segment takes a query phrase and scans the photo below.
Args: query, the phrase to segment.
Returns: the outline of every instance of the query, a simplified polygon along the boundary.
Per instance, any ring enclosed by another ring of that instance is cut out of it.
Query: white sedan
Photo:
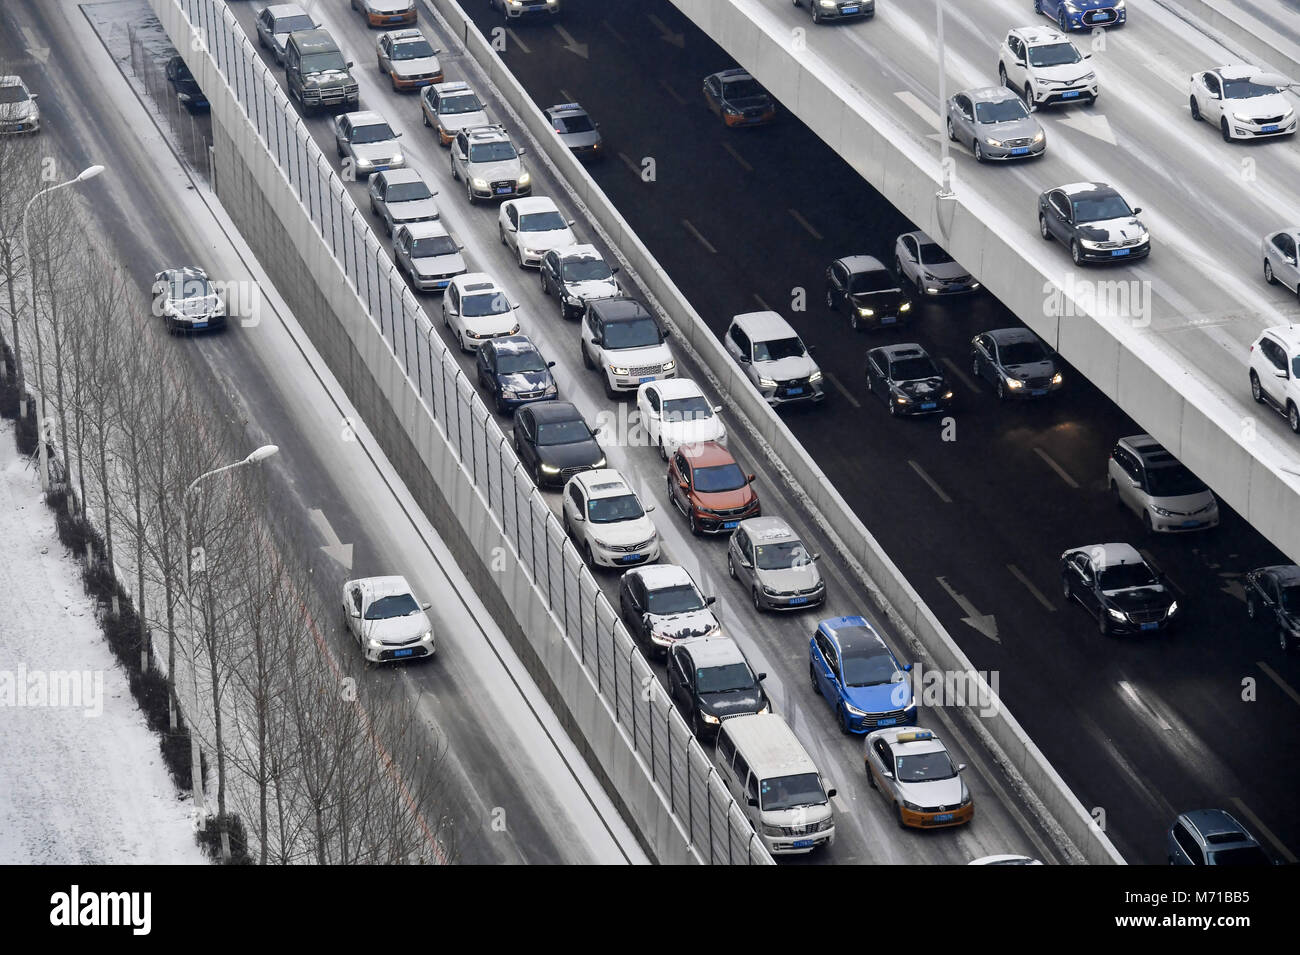
[[[347,581],[343,588],[343,615],[346,628],[360,646],[365,660],[374,663],[431,657],[434,653],[434,639],[432,623],[425,612],[432,606],[428,603],[421,603],[414,597],[409,583],[401,575],[365,578]]]
[[[684,444],[714,441],[725,444],[727,437],[726,429],[717,413],[722,410],[720,405],[711,405],[697,384],[688,379],[665,379],[640,385],[637,392],[637,403],[641,424],[651,445],[657,446],[661,455],[665,460]]]
[[[1192,74],[1189,83],[1189,102],[1192,119],[1205,121],[1218,127],[1224,140],[1228,141],[1291,135],[1297,131],[1297,116],[1288,98],[1278,87],[1286,82],[1285,78],[1266,75],[1254,67],[1237,65]]]
[[[483,341],[518,334],[521,327],[515,314],[518,304],[512,304],[502,288],[486,273],[474,272],[461,274],[452,279],[443,298],[442,307],[444,325],[455,333],[458,344],[464,352],[476,352]]]
[[[501,242],[514,250],[521,268],[540,267],[543,255],[549,250],[569,247],[577,243],[571,228],[574,222],[565,218],[551,199],[544,197],[528,197],[504,201],[499,209],[499,234]]]

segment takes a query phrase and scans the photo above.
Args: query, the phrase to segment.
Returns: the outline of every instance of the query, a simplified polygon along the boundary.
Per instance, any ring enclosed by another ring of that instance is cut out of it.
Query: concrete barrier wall
[[[523,660],[575,742],[649,852],[660,863],[772,862],[671,705],[653,696],[646,704],[640,691],[655,675],[639,654],[625,652],[631,641],[558,525],[505,446],[505,440],[444,347],[429,352],[423,373],[437,379],[436,361],[458,393],[436,421],[393,350],[403,333],[388,316],[390,344],[321,235],[319,222],[334,230],[334,219],[325,219],[319,190],[310,210],[296,195],[280,165],[266,147],[209,48],[214,39],[229,46],[214,53],[227,66],[240,63],[232,51],[237,39],[219,30],[223,9],[202,0],[186,0],[187,12],[173,0],[149,0],[156,14],[212,103],[216,180],[219,198],[396,469]],[[493,466],[493,449],[464,448],[464,431],[501,438],[496,458],[502,468],[498,485],[478,480],[478,470]],[[514,513],[514,534],[508,533],[482,493],[485,486],[499,508],[508,493],[527,501],[527,538],[519,510]],[[525,547],[535,568],[539,546],[547,557],[558,555],[554,579],[547,564],[544,580],[531,573],[520,556]],[[584,640],[576,646],[552,609],[558,600],[567,621],[572,607]],[[246,59],[235,77],[247,97],[256,64]],[[334,201],[350,200],[334,178]],[[206,44],[191,43],[196,22]],[[466,415],[482,415],[477,433]],[[492,562],[492,555],[503,553],[516,559]],[[367,230],[371,254],[381,251]]]
[[[813,53],[794,50],[787,29],[773,18],[749,15],[760,8],[750,0],[670,0],[679,9],[767,87],[907,217],[936,238],[992,292],[1077,369],[1175,454],[1282,551],[1300,561],[1300,521],[1279,521],[1276,516],[1300,510],[1300,488],[1293,487],[1281,470],[1286,461],[1263,440],[1250,442],[1254,432],[1241,420],[1250,410],[1194,376],[1180,371],[1171,379],[1176,363],[1129,321],[1091,314],[1083,306],[1061,321],[1043,305],[1056,280],[1022,256],[1017,238],[1001,235],[983,224],[995,220],[987,198],[960,188],[956,199],[936,199],[941,172],[936,149],[922,147]],[[1249,393],[1243,376],[1241,397]],[[1190,4],[1215,0],[1178,0]]]
[[[1270,26],[1255,19],[1230,0],[1154,0],[1184,20],[1198,21],[1212,31],[1217,32],[1230,48],[1235,45],[1250,55],[1251,59],[1268,65],[1293,79],[1300,80],[1300,46],[1275,31]]]
[[[784,473],[793,491],[804,500],[835,547],[843,564],[861,578],[879,605],[931,665],[948,670],[975,672],[970,662],[780,418],[762,401],[719,341],[577,159],[562,144],[543,115],[455,0],[428,0],[445,19],[515,113],[613,247],[620,253],[628,270],[656,300],[652,303],[677,334],[675,346],[688,345],[736,416],[764,444],[774,465]],[[970,709],[962,713],[1021,797],[1051,832],[1064,853],[1074,860],[1108,865],[1125,861],[1004,706],[998,705],[998,715],[982,720]],[[883,174],[895,180],[896,192],[919,202],[933,199],[935,182],[891,160],[879,137],[855,126],[856,132]],[[744,63],[731,44],[756,49],[764,38],[747,26],[748,20],[731,16],[700,24]],[[974,217],[966,214],[948,220],[977,244],[994,241]],[[701,0],[699,8],[718,12],[731,7],[727,0]],[[797,63],[783,66],[798,93]],[[934,235],[952,232],[932,225]]]

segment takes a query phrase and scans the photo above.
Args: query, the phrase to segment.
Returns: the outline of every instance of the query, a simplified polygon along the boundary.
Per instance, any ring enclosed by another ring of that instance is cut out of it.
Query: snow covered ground
[[[0,864],[204,864],[208,861],[195,842],[188,797],[181,797],[168,777],[155,734],[148,729],[98,627],[92,602],[82,591],[78,564],[56,538],[53,513],[42,505],[36,471],[15,451],[12,422],[0,422],[0,695]]]

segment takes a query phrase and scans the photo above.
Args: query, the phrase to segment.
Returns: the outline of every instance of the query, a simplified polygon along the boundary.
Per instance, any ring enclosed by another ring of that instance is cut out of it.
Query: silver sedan
[[[1279,283],[1300,296],[1300,228],[1293,227],[1268,234],[1262,239],[1261,250],[1263,259],[1264,278],[1270,284]]]
[[[988,87],[957,92],[948,102],[946,126],[949,139],[971,148],[977,161],[1031,158],[1043,155],[1046,145],[1045,133],[1037,119],[1032,116],[1021,98],[1014,92],[1004,87]]]

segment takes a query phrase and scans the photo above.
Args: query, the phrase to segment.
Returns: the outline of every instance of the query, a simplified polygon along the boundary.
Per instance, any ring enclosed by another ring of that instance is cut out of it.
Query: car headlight
[[[612,374],[619,376],[627,376],[631,373],[629,367],[625,366],[616,366],[610,365],[609,368]]]
[[[915,812],[923,812],[924,808],[921,806],[906,800],[902,800],[902,804],[905,808]]]
[[[770,378],[760,376],[759,383],[760,388],[768,388],[775,389],[777,386],[777,382]]]
[[[1090,72],[1082,78],[1082,82],[1088,83],[1092,83],[1096,79],[1096,75],[1094,72]]]
[[[910,311],[910,302],[905,302],[900,305],[898,310],[900,313],[904,313]]]
[[[520,174],[517,180],[517,185],[520,187],[524,187],[530,185],[531,179],[530,175],[526,170]]]
[[[487,181],[483,179],[475,177],[471,181],[472,186],[477,189],[487,189],[488,185]]]
[[[404,162],[404,157],[400,151],[395,151],[392,156],[391,163],[396,164],[400,164]]]
[[[1099,241],[1080,238],[1078,241],[1084,248],[1094,250],[1099,248],[1100,244]]]
[[[553,382],[545,389],[544,394],[549,395],[558,393],[558,389],[557,385]]]
[[[906,712],[915,710],[917,706],[916,700],[913,698],[903,707],[903,711]]]
[[[1171,603],[1166,613],[1166,616],[1173,616],[1178,610],[1178,604],[1176,600]]]
[[[1005,382],[1008,387],[1014,390],[1023,388],[1025,384],[1021,381],[1010,377],[1006,377]]]
[[[1152,511],[1163,517],[1169,517],[1173,516],[1173,512],[1165,508],[1152,504],[1154,505],[1150,505]]]
[[[859,315],[863,317],[871,317],[874,313],[872,309],[861,307],[857,309]]]
[[[910,403],[911,399],[909,396],[899,393],[901,394],[896,394],[895,399],[897,403],[901,405]]]
[[[543,473],[552,475],[560,473],[560,468],[548,464],[542,463],[539,468]]]
[[[768,713],[770,710],[770,706],[764,705],[760,710],[756,711],[756,715],[762,715]]]
[[[724,111],[727,115],[734,116],[738,116],[742,115],[740,111],[730,106],[725,106]]]
[[[1128,620],[1127,616],[1124,612],[1111,608],[1106,608],[1109,616],[1118,621],[1122,622]]]
[[[1045,137],[1045,133],[1040,130],[1033,138],[1032,142],[1037,143],[1042,142]]]
[[[603,456],[593,465],[594,469],[601,469],[607,467],[607,458]]]
[[[953,397],[953,390],[948,390],[941,396],[945,400],[951,400]]]
[[[823,377],[821,370],[815,370],[809,377],[809,383],[816,383],[821,381]]]
[[[1052,376],[1051,383],[1054,385],[1060,385],[1063,381],[1063,377],[1061,373],[1057,372]]]
[[[836,0],[817,0],[818,6],[824,9],[833,9],[836,5]]]
[[[373,165],[372,160],[357,155],[354,159],[355,165],[360,168],[367,168]]]
[[[382,642],[374,638],[370,638],[368,641],[368,647],[371,649],[379,649],[383,646]]]
[[[762,835],[777,837],[785,835],[783,827],[770,825],[766,824],[762,824]]]
[[[995,139],[991,137],[986,137],[986,144],[990,146],[996,147],[1000,147],[1003,145],[1002,141]]]
[[[675,370],[675,360],[668,360],[662,364],[662,371],[666,373]]]
[[[433,631],[430,629],[423,634],[420,638],[421,642],[428,642],[432,641],[433,637]]]
[[[846,702],[841,703],[846,711],[849,715],[856,717],[862,717],[866,715],[865,711],[857,708]]]
[[[705,713],[701,712],[701,718],[703,722],[709,725],[718,725],[721,721],[718,717]]]

